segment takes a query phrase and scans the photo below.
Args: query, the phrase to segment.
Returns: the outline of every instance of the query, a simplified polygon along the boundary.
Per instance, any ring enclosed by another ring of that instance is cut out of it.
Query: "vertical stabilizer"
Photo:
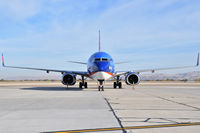
[[[99,53],[101,50],[101,42],[100,33],[100,29],[99,31]]]
[[[196,66],[199,66],[199,52],[197,58],[197,62]]]
[[[2,52],[2,66],[4,67],[5,66],[4,61],[4,57]]]

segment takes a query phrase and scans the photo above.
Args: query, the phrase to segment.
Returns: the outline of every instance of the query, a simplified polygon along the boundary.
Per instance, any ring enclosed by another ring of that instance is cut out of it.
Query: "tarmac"
[[[88,82],[88,89],[79,89],[77,84],[74,86],[67,88],[59,82],[0,82],[0,133],[28,133],[51,132],[64,132],[69,133],[69,131],[78,132],[74,130],[82,130],[80,132],[92,132],[115,133],[161,133],[186,133],[190,132],[195,133],[200,133],[200,83],[168,82],[143,82],[134,88],[123,83],[123,89],[113,89],[111,81],[105,84],[105,91],[101,92],[97,91],[97,86],[95,82]],[[177,127],[170,127],[171,124]]]

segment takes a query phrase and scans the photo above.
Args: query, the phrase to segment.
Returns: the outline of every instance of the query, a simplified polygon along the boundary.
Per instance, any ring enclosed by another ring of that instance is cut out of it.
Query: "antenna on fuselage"
[[[100,29],[99,31],[99,53],[101,50],[101,42],[100,33]]]

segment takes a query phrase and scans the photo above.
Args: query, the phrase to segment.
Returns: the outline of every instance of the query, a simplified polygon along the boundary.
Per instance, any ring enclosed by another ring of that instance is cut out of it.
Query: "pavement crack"
[[[164,118],[159,118],[162,120],[168,121],[176,124],[179,124],[179,122],[178,122]]]
[[[120,126],[122,129],[123,133],[127,133],[126,129],[125,131],[123,124],[122,126],[122,123],[120,119],[116,114],[114,110],[108,100],[109,99],[104,98],[107,104],[112,112],[114,116],[118,122]]]
[[[151,118],[147,118],[144,122],[148,122]]]
[[[149,95],[163,100],[174,103],[188,107],[195,109],[195,110],[200,111],[200,108],[193,106],[183,103],[172,100],[159,96],[147,93],[144,94]]]
[[[183,103],[172,100],[158,96],[153,95],[155,96],[153,97],[156,97],[170,102],[178,104],[192,108],[197,110],[200,111],[200,108],[193,106]]]

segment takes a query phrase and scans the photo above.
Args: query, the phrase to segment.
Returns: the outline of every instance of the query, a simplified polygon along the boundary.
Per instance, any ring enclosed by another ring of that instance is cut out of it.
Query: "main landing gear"
[[[87,86],[87,82],[84,81],[84,76],[82,76],[82,82],[79,82],[79,88],[82,88],[84,85],[84,88],[89,88]]]
[[[104,87],[103,84],[104,80],[98,80],[99,82],[98,91],[104,91]]]
[[[120,80],[118,75],[115,83],[114,81],[113,88],[118,88],[116,87],[122,88],[122,83],[118,81]]]

